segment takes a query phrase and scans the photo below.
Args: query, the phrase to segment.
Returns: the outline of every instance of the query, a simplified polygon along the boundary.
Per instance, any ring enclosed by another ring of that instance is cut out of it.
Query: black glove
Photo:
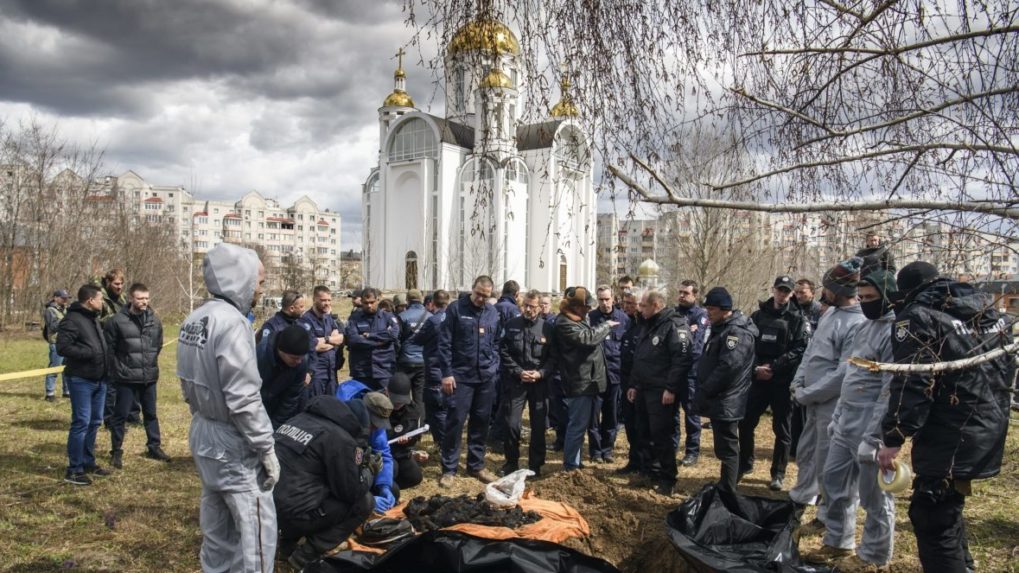
[[[383,458],[381,452],[373,452],[369,454],[369,459],[368,463],[369,467],[373,474],[377,476],[382,470],[383,466]]]

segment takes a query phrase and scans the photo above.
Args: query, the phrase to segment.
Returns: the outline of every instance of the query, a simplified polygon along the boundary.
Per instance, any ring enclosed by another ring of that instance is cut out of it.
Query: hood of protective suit
[[[207,253],[203,262],[203,273],[206,286],[210,294],[227,300],[239,309],[242,314],[246,314],[250,309],[258,279],[259,259],[256,253],[252,250],[228,243],[220,243]]]

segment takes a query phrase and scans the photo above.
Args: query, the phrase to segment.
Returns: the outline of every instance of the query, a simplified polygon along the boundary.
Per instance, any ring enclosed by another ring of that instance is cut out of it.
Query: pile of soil
[[[564,545],[604,559],[619,567],[624,573],[637,572],[686,573],[689,568],[667,537],[664,516],[681,502],[679,497],[668,498],[655,493],[647,480],[614,475],[610,466],[567,473],[557,473],[533,483],[535,494],[540,498],[563,502],[572,505],[588,520],[592,535],[585,539],[569,539]]]

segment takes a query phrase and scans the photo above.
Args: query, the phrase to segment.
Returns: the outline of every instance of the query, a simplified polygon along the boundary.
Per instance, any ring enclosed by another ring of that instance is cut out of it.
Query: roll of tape
[[[909,488],[914,477],[910,466],[904,462],[895,461],[893,464],[895,468],[894,472],[885,471],[880,468],[878,470],[878,483],[881,490],[895,494],[900,493]]]

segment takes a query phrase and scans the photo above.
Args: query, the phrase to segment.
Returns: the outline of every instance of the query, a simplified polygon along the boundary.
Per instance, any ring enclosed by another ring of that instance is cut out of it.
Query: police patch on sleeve
[[[734,350],[738,344],[739,338],[738,336],[731,335],[726,338],[726,347],[730,350]]]
[[[895,330],[894,334],[897,341],[901,342],[905,341],[909,334],[909,320],[903,320],[895,323]]]
[[[361,465],[363,461],[364,454],[363,449],[358,447],[359,448],[355,448],[355,465]]]
[[[659,344],[660,340],[660,339],[657,335],[653,337],[651,341],[652,343],[652,345],[656,346]]]
[[[403,430],[403,426],[398,424],[394,427],[393,428],[394,433],[400,434]]]

